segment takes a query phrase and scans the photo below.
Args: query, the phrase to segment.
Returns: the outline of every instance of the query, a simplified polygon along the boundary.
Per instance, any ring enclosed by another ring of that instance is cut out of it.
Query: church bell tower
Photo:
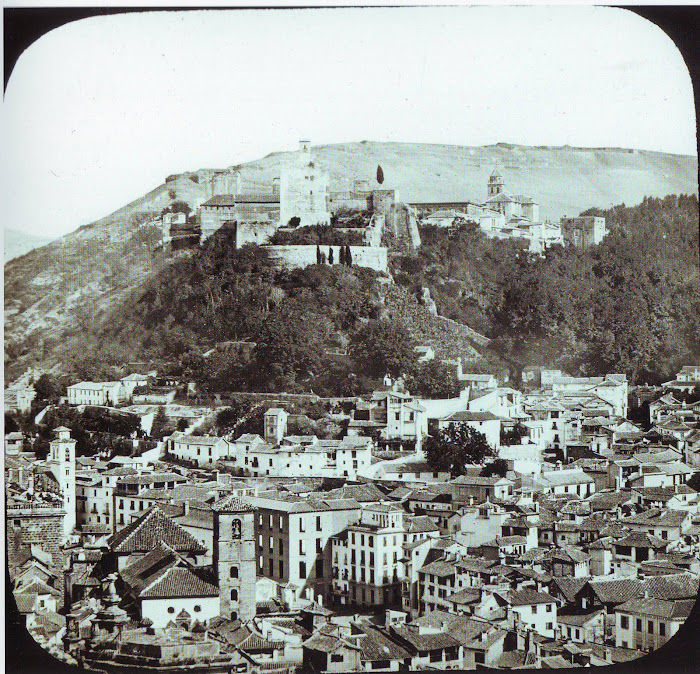
[[[487,186],[487,194],[488,198],[495,196],[502,193],[504,186],[504,182],[503,177],[500,171],[496,168],[492,173],[489,178]]]
[[[253,619],[256,613],[256,582],[257,566],[255,536],[255,508],[237,496],[231,495],[214,505],[213,553],[212,558],[218,581],[220,602],[220,615],[226,619],[246,621]]]

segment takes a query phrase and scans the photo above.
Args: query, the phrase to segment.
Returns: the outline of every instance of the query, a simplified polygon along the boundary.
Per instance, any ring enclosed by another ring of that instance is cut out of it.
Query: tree
[[[163,438],[167,430],[168,420],[164,407],[161,404],[155,414],[151,430],[151,437],[159,439]]]
[[[176,428],[177,427],[178,432],[184,432],[188,427],[188,423],[186,419],[182,418],[178,420]]]
[[[443,471],[449,471],[453,477],[464,474],[466,465],[473,464],[481,464],[487,456],[493,456],[493,450],[488,444],[484,435],[465,423],[456,423],[438,431],[436,435],[429,435],[424,444],[424,450],[427,462],[434,470]]]
[[[334,264],[334,255],[332,247],[329,247],[329,251],[328,258],[329,264],[332,265]]]
[[[291,217],[288,223],[289,228],[294,228],[298,227],[301,222],[301,218],[298,216],[295,216]]]
[[[506,477],[508,469],[508,464],[506,460],[501,458],[497,458],[492,461],[487,463],[479,474],[484,477],[491,477],[496,475],[500,477]]]
[[[462,388],[456,374],[455,368],[437,359],[432,359],[415,367],[408,380],[407,387],[411,392],[422,397],[435,399],[446,398],[453,398],[458,396]]]
[[[520,444],[523,437],[527,436],[528,432],[526,427],[518,421],[512,428],[501,428],[500,439],[500,443],[507,446]]]
[[[34,384],[34,388],[39,399],[46,400],[54,400],[66,393],[66,388],[55,376],[44,373],[38,378]]]
[[[317,264],[321,264],[322,263],[321,256],[321,252],[320,247],[317,243],[316,250],[316,256]]]
[[[341,244],[339,251],[339,263],[342,265],[346,264],[345,263],[345,257],[346,253],[345,252],[346,246],[342,245]]]
[[[382,169],[380,165],[378,165],[376,174],[377,182],[381,185],[384,181],[384,174]]]
[[[346,255],[346,262],[347,266],[352,266],[352,255],[351,250],[349,245],[347,246]]]
[[[396,321],[384,320],[370,320],[353,335],[349,347],[351,356],[361,371],[375,377],[382,377],[387,374],[397,377],[408,371],[412,367],[414,360],[414,345],[404,325]]]

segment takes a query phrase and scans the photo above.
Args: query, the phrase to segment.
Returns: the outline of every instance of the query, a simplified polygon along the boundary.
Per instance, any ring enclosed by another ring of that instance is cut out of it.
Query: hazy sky
[[[281,150],[294,150],[301,136],[317,144],[370,140],[478,145],[506,142],[530,145],[620,146],[696,155],[695,122],[691,82],[683,60],[670,39],[654,25],[625,10],[600,7],[461,7],[439,8],[161,12],[90,18],[64,26],[42,37],[21,56],[11,77],[4,103],[4,226],[55,237],[104,216],[161,183],[168,174],[208,167],[225,167]]]

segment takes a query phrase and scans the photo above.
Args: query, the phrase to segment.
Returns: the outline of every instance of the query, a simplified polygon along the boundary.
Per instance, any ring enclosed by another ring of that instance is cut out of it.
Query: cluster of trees
[[[331,225],[319,224],[295,228],[291,231],[277,230],[270,238],[269,243],[275,245],[331,245],[335,246],[356,245],[362,245],[364,236],[361,231],[351,232],[340,231]]]
[[[134,451],[134,443],[132,438],[139,438],[139,451],[144,451],[156,445],[146,438],[140,426],[140,419],[135,415],[123,412],[112,412],[99,408],[87,407],[81,412],[77,408],[66,406],[51,406],[44,415],[40,424],[36,425],[32,418],[25,419],[21,429],[33,438],[33,449],[38,458],[44,458],[48,455],[50,442],[54,437],[54,429],[60,426],[65,426],[71,429],[71,437],[76,440],[76,455],[81,456],[91,456],[104,451],[114,454],[130,456]]]
[[[626,373],[633,382],[659,383],[671,377],[683,363],[695,361],[700,354],[700,296],[697,292],[698,266],[698,201],[695,195],[673,195],[663,198],[645,198],[641,204],[584,212],[605,216],[610,232],[602,243],[589,249],[554,246],[543,256],[527,253],[517,241],[488,239],[473,222],[454,229],[422,228],[422,247],[415,253],[394,261],[395,280],[413,288],[428,286],[441,314],[468,325],[494,339],[493,346],[508,360],[523,365],[554,365],[589,376],[613,371]]]
[[[466,473],[468,465],[476,465],[483,464],[485,459],[494,455],[493,450],[487,442],[484,434],[465,423],[455,423],[427,437],[424,444],[424,451],[427,463],[436,471],[449,471],[453,478]]]

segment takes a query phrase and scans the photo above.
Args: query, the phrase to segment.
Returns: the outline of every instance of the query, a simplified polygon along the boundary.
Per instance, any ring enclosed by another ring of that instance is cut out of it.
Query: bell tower
[[[489,178],[487,185],[487,195],[489,198],[497,195],[503,193],[504,183],[503,177],[500,171],[496,167]]]
[[[213,551],[212,560],[218,581],[220,604],[220,615],[226,619],[246,621],[252,620],[256,613],[256,582],[257,566],[255,536],[255,508],[237,496],[231,495],[214,505]]]
[[[55,428],[56,438],[50,442],[50,461],[55,476],[61,488],[65,512],[63,533],[66,538],[74,529],[76,525],[76,506],[77,502],[76,491],[76,441],[70,438],[71,429],[64,427]]]

